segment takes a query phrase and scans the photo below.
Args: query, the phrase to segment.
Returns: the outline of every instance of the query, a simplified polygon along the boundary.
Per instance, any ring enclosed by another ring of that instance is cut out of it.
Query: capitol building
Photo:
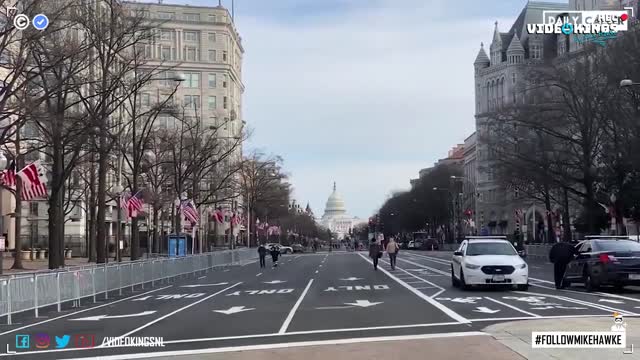
[[[334,181],[333,191],[327,200],[324,213],[319,223],[324,227],[328,229],[334,234],[336,239],[344,239],[349,234],[349,230],[351,229],[361,221],[356,217],[352,217],[347,214],[345,203],[341,196],[337,193],[336,184]]]

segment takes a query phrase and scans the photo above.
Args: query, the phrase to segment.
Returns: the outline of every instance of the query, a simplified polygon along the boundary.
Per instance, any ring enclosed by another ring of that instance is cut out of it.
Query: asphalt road
[[[450,270],[451,253],[402,251],[398,258],[398,267],[392,271],[384,258],[378,271],[374,271],[366,254],[340,252],[283,256],[280,267],[260,269],[257,263],[199,274],[136,290],[132,295],[101,300],[96,304],[85,302],[81,308],[67,308],[61,313],[43,310],[41,318],[18,317],[19,324],[0,326],[1,356],[34,359],[94,358],[99,356],[140,354],[154,352],[183,352],[209,348],[236,349],[250,345],[265,345],[282,343],[387,336],[468,332],[478,331],[490,324],[518,319],[596,316],[610,316],[616,310],[630,317],[640,315],[640,291],[631,288],[621,293],[586,292],[580,287],[557,291],[553,286],[551,266],[541,261],[530,260],[530,287],[528,293],[506,289],[485,289],[465,291],[451,287]],[[110,346],[102,343],[106,337],[162,337],[166,346],[149,348]],[[29,335],[30,345],[28,349],[16,349],[16,337]],[[54,336],[70,335],[70,344],[57,350]],[[9,355],[6,350],[17,352]]]

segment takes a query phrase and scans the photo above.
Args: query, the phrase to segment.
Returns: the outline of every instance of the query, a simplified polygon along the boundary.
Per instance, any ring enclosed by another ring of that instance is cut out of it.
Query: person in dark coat
[[[280,254],[280,250],[279,247],[275,246],[274,245],[271,249],[270,253],[271,253],[273,264],[274,268],[278,266],[278,258]]]
[[[381,257],[381,249],[380,245],[376,240],[375,238],[372,238],[371,241],[369,248],[369,255],[372,259],[373,260],[374,270],[378,271],[377,270],[379,258]]]
[[[265,259],[267,254],[267,250],[263,243],[261,244],[258,249],[258,251],[260,262],[260,267],[262,268],[266,267],[266,261]]]
[[[575,244],[567,242],[559,242],[554,245],[551,249],[549,255],[549,259],[554,265],[554,275],[555,285],[558,290],[564,288],[563,279],[567,266],[574,258],[577,253],[577,249],[575,248]]]

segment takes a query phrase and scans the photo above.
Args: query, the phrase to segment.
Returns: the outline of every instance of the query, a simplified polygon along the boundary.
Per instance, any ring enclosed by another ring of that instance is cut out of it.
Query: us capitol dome
[[[329,229],[334,234],[336,239],[344,239],[348,234],[350,229],[356,224],[358,219],[350,216],[347,213],[345,202],[341,196],[337,191],[336,183],[334,181],[333,191],[327,200],[324,213],[320,221],[321,225]]]

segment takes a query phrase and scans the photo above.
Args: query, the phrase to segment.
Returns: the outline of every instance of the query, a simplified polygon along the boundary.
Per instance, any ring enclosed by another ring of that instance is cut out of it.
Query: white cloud
[[[322,211],[333,181],[337,181],[351,212],[365,218],[380,205],[392,190],[408,187],[409,178],[417,176],[418,170],[445,156],[450,147],[463,141],[474,129],[474,102],[473,63],[481,42],[490,43],[494,18],[483,21],[467,21],[456,14],[447,13],[442,1],[385,1],[377,7],[356,12],[347,11],[328,18],[286,24],[256,17],[239,17],[238,21],[245,49],[244,80],[246,87],[244,107],[246,120],[256,130],[250,143],[284,156],[286,169],[291,172],[296,196],[302,202],[310,201],[317,214]],[[510,24],[512,20],[498,19],[502,24]]]

